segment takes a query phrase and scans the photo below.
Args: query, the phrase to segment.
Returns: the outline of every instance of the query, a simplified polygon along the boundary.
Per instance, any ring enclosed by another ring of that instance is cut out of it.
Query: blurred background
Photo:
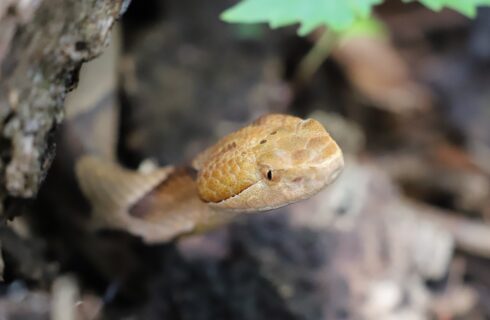
[[[66,97],[64,122],[51,134],[58,150],[36,200],[16,202],[8,208],[17,217],[1,230],[3,273],[0,302],[0,319],[267,319],[490,319],[490,58],[490,9],[482,7],[472,21],[451,9],[434,12],[419,4],[388,0],[373,12],[380,24],[374,35],[361,33],[333,40],[322,27],[303,38],[297,35],[295,26],[272,30],[264,24],[228,24],[218,17],[235,2],[184,0],[134,0],[112,29],[110,43],[102,55],[81,67],[78,87]],[[343,150],[347,167],[335,184],[308,200],[262,215],[249,215],[210,233],[151,246],[124,232],[89,233],[83,226],[90,209],[80,192],[72,168],[80,155],[91,151],[135,169],[145,160],[162,165],[185,163],[217,139],[271,111],[319,119]]]

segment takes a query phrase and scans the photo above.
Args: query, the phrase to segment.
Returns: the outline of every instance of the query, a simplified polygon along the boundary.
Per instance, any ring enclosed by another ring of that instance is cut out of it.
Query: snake
[[[185,235],[202,233],[228,223],[238,215],[253,212],[264,212],[309,198],[333,182],[339,175],[344,165],[344,160],[341,149],[323,126],[316,119],[302,119],[295,116],[280,114],[267,114],[239,130],[225,136],[216,143],[195,156],[189,164],[160,167],[150,171],[130,170],[114,162],[104,160],[93,155],[82,156],[76,163],[75,170],[81,191],[90,204],[92,210],[88,224],[93,230],[110,229],[123,230],[141,238],[147,243],[157,243],[166,242]]]

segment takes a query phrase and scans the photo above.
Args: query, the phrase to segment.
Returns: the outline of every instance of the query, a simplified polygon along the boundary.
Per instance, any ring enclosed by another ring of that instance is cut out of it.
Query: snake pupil
[[[272,172],[270,169],[267,173],[267,178],[268,180],[272,180]]]

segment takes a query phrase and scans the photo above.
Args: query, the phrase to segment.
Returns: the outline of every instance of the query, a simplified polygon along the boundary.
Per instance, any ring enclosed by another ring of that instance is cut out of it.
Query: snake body
[[[343,158],[341,150],[319,122],[313,119],[304,120],[289,115],[271,114],[262,117],[249,125],[224,137],[214,145],[197,155],[191,165],[179,167],[168,166],[146,173],[124,169],[118,165],[86,155],[77,162],[76,171],[81,189],[92,206],[91,225],[97,228],[122,229],[139,236],[149,243],[164,242],[181,235],[205,231],[227,222],[241,212],[254,212],[270,210],[310,197],[332,182],[339,174],[343,166]]]

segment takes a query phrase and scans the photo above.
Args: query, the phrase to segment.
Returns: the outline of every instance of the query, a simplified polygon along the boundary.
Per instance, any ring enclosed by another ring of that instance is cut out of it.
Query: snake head
[[[303,120],[296,117],[275,114],[262,117],[251,125],[231,134],[203,153],[195,164],[198,174],[197,182],[199,195],[203,201],[216,208],[234,211],[262,211],[276,208],[311,197],[333,181],[339,175],[344,163],[341,150],[319,122],[313,119]]]

